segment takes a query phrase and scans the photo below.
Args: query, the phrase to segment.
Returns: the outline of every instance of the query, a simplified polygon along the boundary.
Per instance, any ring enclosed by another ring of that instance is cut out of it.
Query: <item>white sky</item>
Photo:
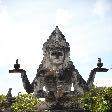
[[[36,71],[43,57],[42,44],[48,39],[50,34],[55,29],[56,24],[65,36],[66,40],[70,43],[71,49],[71,59],[81,75],[86,81],[90,72],[96,65],[98,57],[101,57],[104,63],[104,67],[111,68],[112,62],[112,49],[111,45],[112,41],[112,1],[110,0],[52,0],[0,0],[0,52],[1,50],[0,57],[0,94],[7,94],[8,88],[13,87],[12,93],[16,96],[19,91],[24,92],[21,79],[20,74],[9,74],[7,70],[12,69],[16,59],[19,59],[19,63],[21,64],[21,68],[27,70],[27,75],[31,83],[36,74]],[[98,86],[112,86],[112,70],[110,70],[106,73],[97,73],[96,75],[94,84]]]

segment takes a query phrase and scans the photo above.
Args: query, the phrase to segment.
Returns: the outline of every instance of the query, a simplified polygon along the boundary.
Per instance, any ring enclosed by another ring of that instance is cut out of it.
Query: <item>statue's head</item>
[[[64,37],[65,37],[62,33],[56,25],[56,27],[54,31],[53,31],[49,37],[50,38],[46,40],[48,41],[44,43],[43,46],[43,56],[44,54],[43,62],[42,62],[44,66],[45,64],[45,68],[48,68],[52,66],[59,66],[61,65],[66,66],[68,61],[70,60],[69,55],[70,49],[69,44]]]
[[[57,49],[55,50],[51,50],[49,54],[49,59],[52,65],[53,64],[57,66],[60,65],[64,62],[64,51],[62,50]]]

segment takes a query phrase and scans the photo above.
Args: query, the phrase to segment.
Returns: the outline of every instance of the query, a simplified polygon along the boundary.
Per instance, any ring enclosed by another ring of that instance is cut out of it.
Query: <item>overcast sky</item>
[[[97,73],[96,75],[94,84],[98,86],[112,86],[112,71],[110,68],[112,67],[112,9],[112,0],[0,0],[0,94],[6,94],[9,87],[13,88],[12,92],[15,96],[19,91],[24,92],[23,88],[20,74],[9,74],[9,69],[13,69],[13,65],[18,58],[21,65],[21,68],[26,70],[28,77],[31,83],[36,74],[36,71],[43,57],[42,46],[44,42],[48,39],[50,35],[57,25],[64,35],[67,41],[70,45],[71,49],[70,56],[71,54],[71,59],[81,75],[86,80],[88,79],[90,71],[96,66],[98,56],[101,57],[105,67],[110,69],[109,70],[107,73]]]

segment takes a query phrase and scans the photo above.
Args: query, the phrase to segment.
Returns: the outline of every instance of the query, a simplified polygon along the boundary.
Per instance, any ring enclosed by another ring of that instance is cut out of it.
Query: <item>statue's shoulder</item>
[[[75,66],[72,61],[69,61],[68,64],[69,65],[65,68],[68,69],[72,72],[75,72],[75,74],[80,75],[78,71],[79,70],[75,68]]]
[[[37,77],[43,76],[44,77],[46,73],[50,72],[48,71],[50,70],[44,67],[43,68],[43,64],[40,64],[38,69],[37,70],[36,78]]]
[[[68,69],[68,68],[72,71],[76,70],[75,69],[75,66],[74,66],[72,61],[69,61],[68,64],[69,65],[65,68]]]
[[[43,64],[40,64],[37,70],[36,78],[37,77],[44,75],[45,71],[44,67],[43,69]]]

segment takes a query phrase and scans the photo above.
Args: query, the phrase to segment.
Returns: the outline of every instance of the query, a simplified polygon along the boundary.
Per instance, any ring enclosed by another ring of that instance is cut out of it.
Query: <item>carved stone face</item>
[[[56,65],[61,65],[63,63],[64,59],[64,52],[63,51],[53,50],[55,51],[50,51],[50,60],[51,64]]]

